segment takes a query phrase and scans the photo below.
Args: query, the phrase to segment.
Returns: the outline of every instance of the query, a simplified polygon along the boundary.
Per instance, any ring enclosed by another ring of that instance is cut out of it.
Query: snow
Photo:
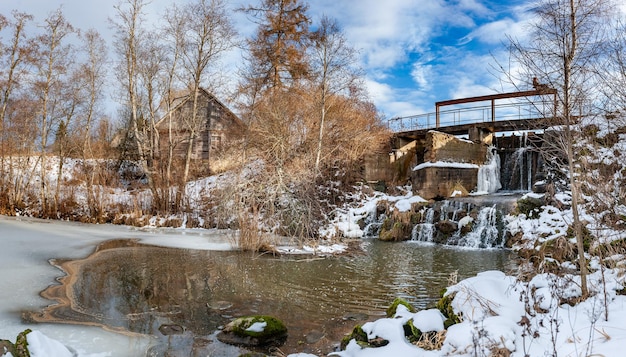
[[[474,221],[473,217],[472,217],[468,215],[462,218],[458,221],[458,227],[461,228],[462,228],[466,226]]]
[[[445,318],[439,310],[435,309],[430,309],[426,310],[423,310],[416,313],[413,318],[414,319],[413,324],[416,328],[423,332],[429,332],[433,331],[438,332],[444,330],[444,322]]]
[[[483,272],[449,287],[445,295],[452,297],[451,307],[463,317],[460,322],[448,328],[440,350],[427,351],[408,342],[404,335],[403,325],[410,320],[420,331],[443,331],[444,316],[437,309],[428,309],[412,313],[400,304],[393,318],[381,318],[362,325],[369,338],[384,338],[390,342],[383,347],[365,348],[351,340],[345,351],[331,353],[332,356],[351,357],[410,356],[460,356],[495,355],[498,348],[507,348],[513,357],[553,355],[570,356],[588,355],[620,356],[626,348],[626,330],[623,326],[626,316],[626,297],[618,294],[626,285],[624,254],[614,254],[604,260],[614,262],[615,268],[609,269],[596,258],[589,256],[591,270],[587,282],[592,296],[580,302],[580,277],[575,274],[537,274],[528,281],[497,271]],[[234,232],[185,229],[132,228],[119,226],[82,224],[0,217],[0,287],[0,338],[14,339],[24,329],[34,327],[23,323],[16,311],[38,311],[50,302],[37,295],[60,273],[47,262],[52,257],[77,258],[84,257],[101,241],[117,238],[133,238],[147,244],[198,249],[226,250],[231,248]],[[115,334],[99,328],[84,326],[38,324],[28,337],[33,356],[63,356],[95,357],[144,355],[150,343],[150,338]],[[395,211],[404,212],[425,201],[408,188],[398,188],[403,194],[392,196],[377,192],[367,194],[357,193],[351,206],[337,208],[330,223],[319,232],[325,237],[339,236],[357,238],[364,236],[363,223],[376,214],[378,204],[386,200]],[[512,235],[521,235],[521,242],[515,249],[533,249],[545,242],[565,236],[573,218],[570,207],[571,192],[559,192],[554,197],[565,207],[543,206],[541,212],[531,218],[522,214],[506,217],[507,228]],[[626,238],[626,232],[602,226],[601,217],[590,214],[583,205],[580,213],[588,228],[603,242]],[[589,162],[609,164],[621,161],[626,154],[626,136],[620,135],[621,142],[610,148],[589,147],[597,154]],[[278,247],[287,253],[310,254],[341,252],[346,246],[330,243],[326,245],[305,245],[301,247]],[[229,178],[225,176],[191,183],[186,188],[193,197]],[[110,189],[107,194],[111,202],[123,202],[131,197],[137,202],[142,202],[141,193]],[[430,167],[481,168],[471,164],[436,162],[416,166],[414,170]],[[614,213],[626,215],[626,207],[623,202],[612,207]],[[487,172],[482,181],[492,188],[493,176]],[[564,261],[560,266],[576,272],[576,264]],[[623,182],[623,172],[619,170],[614,176],[615,182]],[[469,216],[459,221],[461,227],[473,222]],[[290,357],[312,357],[312,354],[296,353]],[[530,193],[525,197],[542,199],[543,195]],[[255,330],[265,328],[259,323],[249,327]],[[562,299],[571,299],[577,303],[571,306]],[[495,163],[491,160],[484,168],[489,169]],[[549,263],[559,264],[555,259],[545,259]]]
[[[462,192],[458,190],[455,190],[455,192],[454,190],[450,196],[451,197],[453,197],[462,196]]]
[[[451,305],[455,312],[463,314],[462,321],[448,328],[441,350],[428,351],[408,342],[404,335],[403,325],[410,319],[420,331],[442,331],[444,318],[437,309],[428,309],[412,313],[400,304],[393,318],[383,318],[363,324],[363,329],[370,338],[382,338],[390,341],[385,347],[363,348],[354,341],[350,342],[345,351],[335,352],[330,355],[346,357],[413,356],[460,356],[489,355],[495,348],[508,348],[514,357],[543,355],[548,351],[559,351],[559,355],[580,355],[582,350],[587,354],[614,356],[626,348],[626,331],[622,326],[626,316],[626,297],[616,294],[624,285],[624,273],[617,269],[607,269],[590,273],[589,280],[592,297],[574,306],[561,303],[560,297],[574,298],[580,295],[580,279],[576,275],[556,276],[548,274],[537,275],[526,283],[499,271],[483,272],[449,287],[445,295],[454,296]],[[37,294],[59,274],[47,261],[50,257],[76,258],[88,254],[96,244],[104,240],[121,237],[138,239],[151,244],[171,244],[163,241],[167,238],[182,246],[198,246],[205,249],[218,248],[228,239],[230,233],[183,229],[138,229],[120,226],[96,225],[6,217],[0,216],[0,236],[3,242],[0,258],[2,268],[0,298],[0,337],[13,338],[24,329],[34,327],[26,325],[11,311],[22,310],[33,311],[41,308],[48,303]],[[94,327],[39,324],[29,337],[34,356],[65,356],[75,350],[78,357],[134,356],[145,354],[150,339],[114,334]],[[569,220],[568,213],[546,205],[540,217],[531,220],[522,216],[509,217],[509,226],[535,236],[539,232],[563,229]],[[397,198],[390,198],[394,203],[412,198],[406,194]],[[263,330],[263,323],[251,325],[250,330]],[[598,270],[602,264],[592,259],[590,266]],[[315,355],[296,353],[291,357],[311,357]],[[382,195],[374,195],[378,198],[390,199]],[[617,254],[613,259],[622,259]]]
[[[474,164],[468,163],[448,162],[440,161],[435,162],[426,162],[418,165],[413,168],[413,171],[417,171],[426,168],[436,167],[437,168],[446,168],[469,169],[477,169],[481,166]]]
[[[300,248],[295,247],[291,246],[277,246],[276,248],[279,253],[284,254],[302,254],[325,255],[339,254],[347,251],[347,246],[344,244],[333,244],[329,245],[318,245],[314,246],[310,245],[304,245]]]
[[[40,333],[73,349],[79,357],[101,357],[110,356],[129,357],[144,355],[150,342],[149,337],[127,336],[106,331],[98,327],[51,324],[42,324],[32,325],[22,322],[19,311],[39,311],[51,302],[39,296],[39,292],[43,290],[60,275],[60,271],[47,261],[55,257],[74,259],[82,258],[89,254],[99,242],[116,238],[138,238],[146,235],[142,232],[130,230],[126,227],[105,225],[87,225],[67,222],[30,219],[0,216],[0,238],[2,245],[0,252],[0,316],[0,339],[8,339],[15,341],[16,336],[27,328],[33,329],[34,338],[43,345],[48,340],[38,335]],[[37,356],[57,356],[43,353]]]
[[[250,327],[248,327],[245,331],[258,333],[263,332],[266,326],[267,326],[267,322],[263,321],[264,322],[257,322],[253,323]]]
[[[623,281],[614,271],[605,271],[605,280],[608,305],[604,305],[601,274],[595,273],[589,277],[598,294],[573,307],[566,304],[560,305],[554,292],[572,292],[576,297],[576,278],[571,276],[562,278],[549,275],[539,275],[527,285],[499,271],[490,271],[462,281],[448,289],[446,294],[455,294],[453,301],[454,312],[463,313],[463,321],[449,327],[441,350],[427,351],[408,343],[405,338],[402,326],[409,318],[413,318],[415,326],[423,331],[439,331],[442,327],[442,317],[438,310],[426,310],[412,314],[401,308],[394,318],[385,318],[364,324],[363,328],[370,338],[379,337],[389,340],[389,345],[377,348],[362,348],[352,341],[345,350],[330,355],[348,357],[387,356],[462,356],[489,355],[494,348],[506,348],[513,352],[512,356],[534,356],[543,355],[548,351],[558,351],[559,355],[580,355],[580,351],[586,351],[584,355],[595,355],[618,356],[626,346],[626,331],[621,326],[625,316],[626,297],[615,294],[615,289],[620,288]],[[607,306],[609,310],[609,319],[605,321],[603,317]],[[529,336],[526,326],[531,332],[538,331],[537,335]],[[431,326],[428,321],[435,321]]]
[[[361,196],[357,197],[353,207],[349,207],[337,208],[334,217],[329,224],[320,230],[320,236],[326,238],[333,238],[338,235],[348,238],[363,238],[365,233],[361,227],[359,222],[375,216],[376,210],[379,203],[385,201],[391,204],[391,208],[400,212],[405,212],[410,211],[414,204],[423,204],[428,202],[418,195],[414,195],[410,186],[405,187],[397,187],[397,190],[405,192],[404,194],[395,196],[389,195],[379,192],[374,192],[370,194],[361,193]]]
[[[27,334],[27,338],[28,346],[31,357],[73,357],[73,354],[61,343],[48,337],[39,331],[33,331]]]

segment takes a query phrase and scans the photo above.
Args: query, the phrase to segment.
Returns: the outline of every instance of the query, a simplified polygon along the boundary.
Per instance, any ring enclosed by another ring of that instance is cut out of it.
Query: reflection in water
[[[270,257],[238,252],[202,251],[143,246],[131,240],[105,242],[90,256],[82,260],[54,262],[69,275],[60,279],[61,285],[50,286],[42,295],[60,303],[46,309],[42,314],[30,314],[33,320],[101,325],[114,330],[161,336],[164,331],[184,332],[188,335],[207,337],[232,317],[250,314],[268,314],[282,319],[289,328],[289,339],[283,351],[321,353],[330,352],[339,339],[357,323],[380,317],[390,302],[397,296],[403,297],[420,309],[432,306],[451,273],[458,270],[460,278],[472,276],[481,271],[493,269],[505,270],[513,267],[508,252],[500,250],[464,250],[438,246],[406,243],[389,244],[373,240],[365,244],[366,254],[353,257],[319,258]],[[198,339],[185,338],[186,343],[198,343]]]

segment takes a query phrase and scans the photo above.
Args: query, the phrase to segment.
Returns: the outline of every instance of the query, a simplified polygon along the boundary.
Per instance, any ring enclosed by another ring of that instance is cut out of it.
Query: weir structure
[[[554,115],[557,111],[557,91],[534,81],[534,90],[514,92],[439,101],[435,103],[436,112],[389,119],[388,126],[394,133],[390,152],[386,160],[382,157],[368,164],[366,175],[368,181],[384,181],[405,182],[410,180],[416,193],[427,199],[460,194],[464,195],[477,189],[478,171],[484,165],[489,165],[492,156],[487,155],[495,151],[499,155],[502,162],[506,160],[504,150],[510,150],[509,144],[498,145],[505,140],[494,136],[498,132],[524,132],[524,143],[535,133],[560,123]],[[386,169],[381,169],[381,165],[387,165]]]

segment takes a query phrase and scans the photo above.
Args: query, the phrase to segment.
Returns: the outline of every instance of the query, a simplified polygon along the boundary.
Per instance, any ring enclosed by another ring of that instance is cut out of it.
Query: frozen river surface
[[[43,298],[39,294],[63,274],[48,261],[55,258],[74,259],[83,258],[91,253],[98,244],[108,240],[122,238],[136,238],[161,246],[173,237],[185,235],[184,242],[197,248],[220,250],[229,249],[230,245],[228,234],[212,234],[213,239],[210,243],[204,236],[207,232],[191,232],[161,231],[157,234],[149,231],[133,229],[128,227],[107,225],[89,225],[75,223],[0,216],[0,339],[8,339],[14,342],[17,334],[28,328],[38,330],[72,348],[82,356],[143,356],[152,338],[138,335],[127,335],[105,331],[99,327],[58,324],[24,324],[21,317],[23,312],[40,311],[52,302]]]

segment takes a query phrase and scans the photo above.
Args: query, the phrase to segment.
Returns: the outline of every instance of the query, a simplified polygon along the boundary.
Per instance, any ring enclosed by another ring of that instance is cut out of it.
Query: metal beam
[[[493,101],[501,99],[515,98],[522,97],[535,96],[546,95],[553,94],[551,95],[557,94],[556,89],[548,88],[543,89],[533,90],[526,91],[505,93],[489,95],[472,97],[456,99],[441,101],[435,103],[436,108],[443,106],[476,102],[485,101]]]

